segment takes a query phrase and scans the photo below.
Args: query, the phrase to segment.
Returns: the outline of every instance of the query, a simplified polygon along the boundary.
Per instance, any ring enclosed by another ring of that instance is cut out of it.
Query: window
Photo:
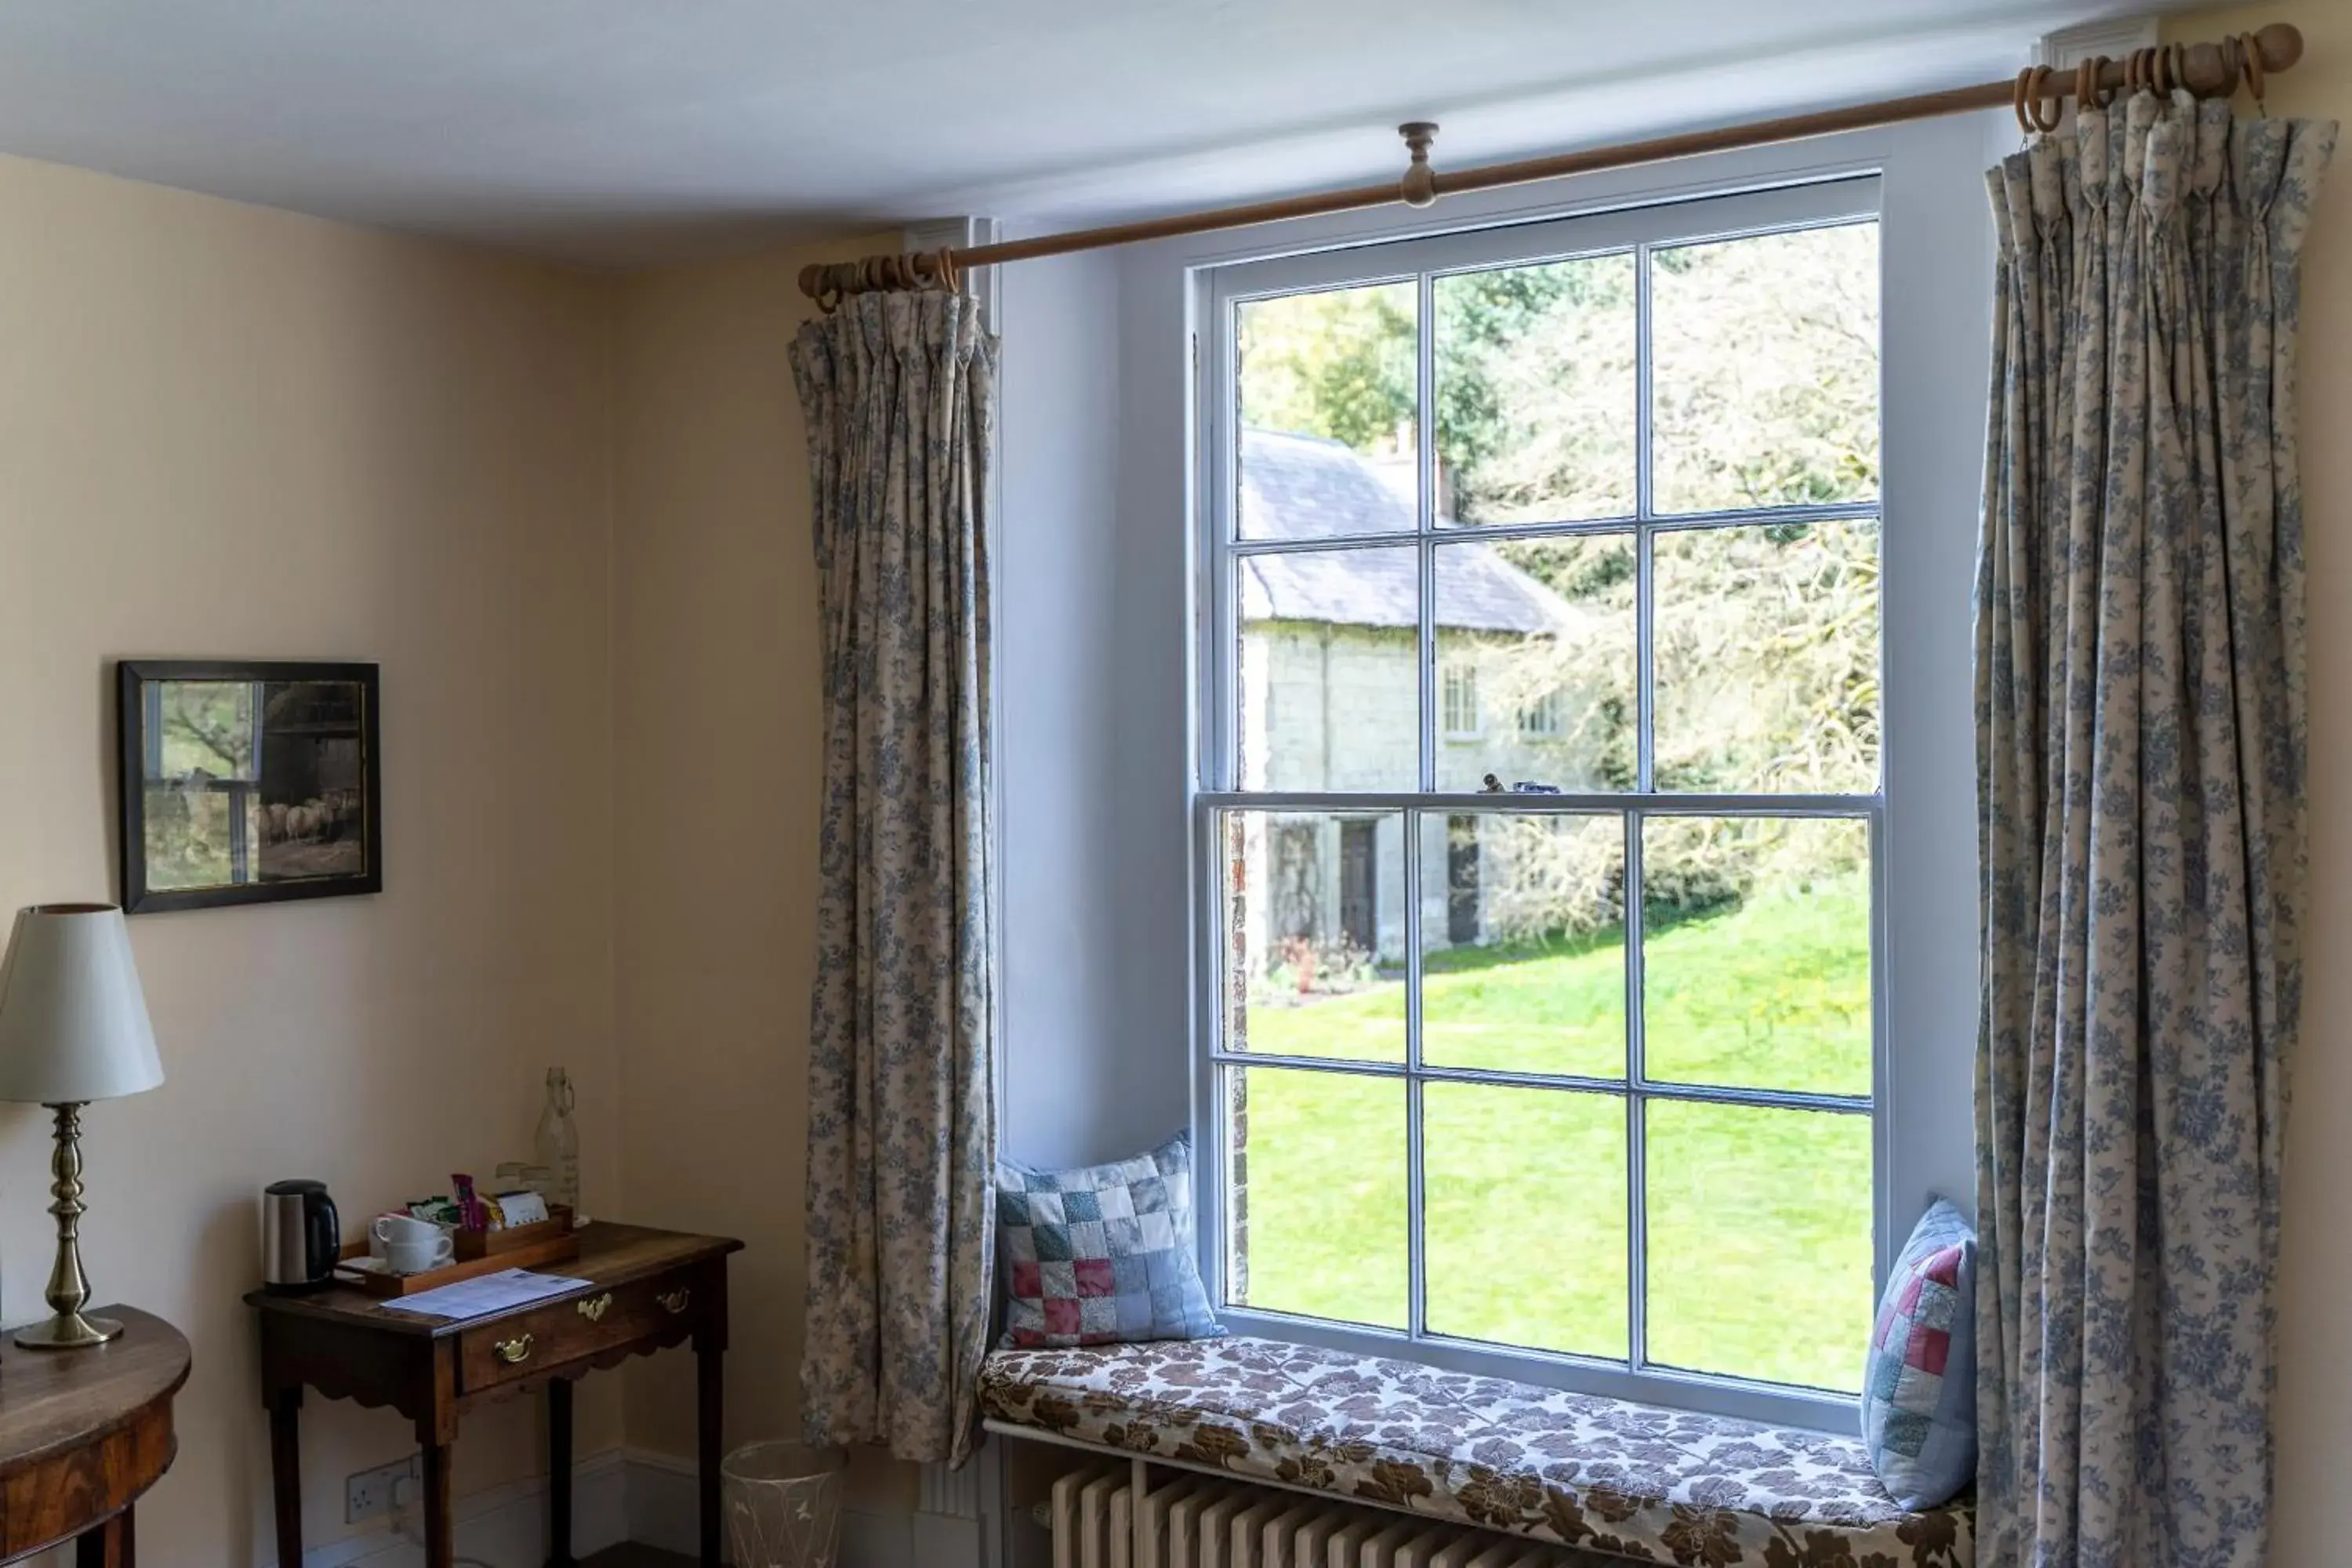
[[[1444,729],[1447,740],[1477,740],[1481,730],[1476,665],[1465,661],[1448,662],[1443,669]]]
[[[146,682],[142,689],[146,753],[143,763],[150,837],[147,869],[150,885],[160,889],[244,883],[256,879],[264,833],[256,833],[263,757],[265,687],[257,682],[173,680]]]
[[[1531,740],[1556,740],[1564,737],[1567,731],[1568,694],[1563,689],[1554,688],[1542,693],[1529,705],[1519,710],[1518,727],[1522,738]]]
[[[1851,180],[1216,269],[1204,390],[1216,510],[1206,533],[1201,870],[1213,919],[1202,1071],[1217,1112],[1213,1271],[1226,1306],[1316,1332],[1609,1374],[1614,1391],[1663,1380],[1760,1415],[1852,1398],[1871,1311],[1879,1219],[1881,773],[1877,183]]]

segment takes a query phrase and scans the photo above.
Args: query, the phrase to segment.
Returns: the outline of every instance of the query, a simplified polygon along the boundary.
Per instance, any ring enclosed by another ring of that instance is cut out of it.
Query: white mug
[[[371,1237],[375,1242],[388,1244],[404,1241],[426,1242],[442,1234],[442,1228],[432,1222],[394,1213],[385,1213],[377,1216],[371,1227]]]
[[[372,1252],[379,1248],[392,1272],[399,1274],[417,1273],[450,1261],[454,1255],[454,1242],[437,1224],[400,1215],[387,1214],[379,1215],[371,1226]]]
[[[385,1260],[389,1271],[397,1275],[416,1274],[447,1264],[454,1258],[454,1240],[436,1226],[427,1226],[433,1233],[431,1237],[419,1239],[388,1238],[385,1247]]]

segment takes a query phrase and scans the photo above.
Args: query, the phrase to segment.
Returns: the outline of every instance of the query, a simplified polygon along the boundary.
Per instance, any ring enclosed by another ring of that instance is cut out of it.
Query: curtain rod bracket
[[[1425,208],[1434,205],[1438,194],[1435,173],[1430,164],[1428,154],[1440,126],[1433,121],[1412,121],[1400,125],[1398,129],[1411,154],[1411,163],[1399,185],[1400,198],[1405,205],[1416,208]]]

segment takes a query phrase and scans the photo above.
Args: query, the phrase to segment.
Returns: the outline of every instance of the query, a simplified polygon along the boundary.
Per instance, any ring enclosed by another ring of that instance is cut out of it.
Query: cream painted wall
[[[326,1179],[352,1230],[373,1207],[527,1151],[546,1063],[576,1072],[592,1203],[615,1193],[620,1146],[610,979],[612,863],[607,285],[554,269],[26,162],[0,159],[0,903],[111,896],[110,659],[130,654],[359,658],[383,664],[387,890],[376,898],[136,918],[131,932],[169,1080],[158,1090],[88,1112],[86,1257],[100,1301],[131,1301],[176,1321],[194,1342],[194,1371],[178,1406],[180,1456],[141,1511],[142,1562],[193,1568],[270,1562],[268,1472],[249,1314],[238,1298],[257,1280],[257,1190],[274,1177]],[[0,1108],[0,1316],[37,1316],[51,1252],[46,1113]],[[305,1513],[312,1544],[342,1535],[341,1478],[415,1447],[397,1416],[312,1399],[305,1410]],[[541,1468],[537,1415],[520,1402],[469,1420],[457,1457],[461,1489],[500,1483]],[[583,1393],[583,1450],[619,1440],[619,1389],[611,1379]]]
[[[863,254],[893,243],[882,237],[626,279],[616,296],[615,584],[616,1005],[625,1116],[621,1132],[633,1219],[739,1236],[748,1244],[730,1269],[731,1345],[726,1381],[728,1441],[796,1435],[803,1270],[806,1022],[814,945],[820,723],[816,594],[803,428],[787,353],[810,310],[794,281],[803,262]],[[659,1359],[629,1368],[630,1441],[680,1456],[693,1450],[692,1369]],[[860,1469],[858,1501],[910,1497],[910,1473],[877,1461]]]
[[[2283,1372],[2275,1416],[2279,1457],[2277,1527],[2272,1561],[2284,1566],[2341,1561],[2340,1488],[2352,1462],[2352,1358],[2344,1354],[2345,1302],[2352,1298],[2352,1237],[2342,1219],[2352,1196],[2352,619],[2341,612],[2352,600],[2352,160],[2343,146],[2317,200],[2305,262],[2300,404],[2309,582],[2310,802],[2311,904],[2306,937],[2304,1033],[2286,1135],[2280,1352]],[[2273,0],[2267,4],[2178,16],[2165,24],[2168,40],[2208,40],[2278,20],[2296,24],[2307,39],[2305,62],[2268,84],[2270,113],[2352,121],[2352,6],[2342,0]]]

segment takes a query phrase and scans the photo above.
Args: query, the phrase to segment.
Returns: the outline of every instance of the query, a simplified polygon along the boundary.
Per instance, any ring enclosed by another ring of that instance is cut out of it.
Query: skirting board
[[[639,1449],[614,1448],[578,1461],[575,1467],[573,1536],[574,1555],[584,1556],[627,1540],[692,1556],[698,1547],[696,1476],[692,1461]],[[839,1568],[984,1568],[981,1520],[910,1511],[868,1512],[851,1510],[844,1514]],[[496,1488],[461,1499],[455,1508],[457,1553],[496,1568],[541,1568],[546,1551],[546,1485],[543,1477]],[[421,1548],[386,1530],[360,1535],[305,1551],[302,1568],[422,1568]]]

